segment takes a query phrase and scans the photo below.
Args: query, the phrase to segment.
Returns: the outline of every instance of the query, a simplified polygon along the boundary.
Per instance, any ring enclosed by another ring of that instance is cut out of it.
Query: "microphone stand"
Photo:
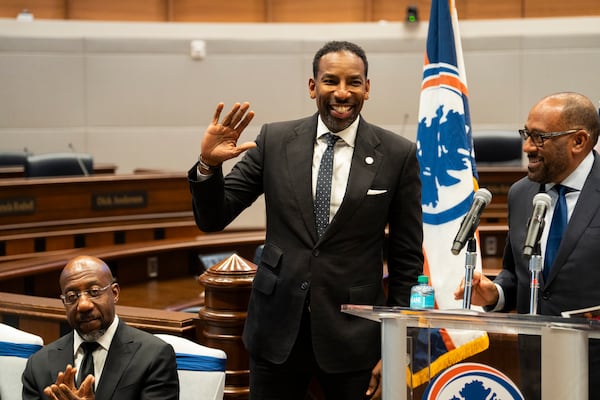
[[[537,314],[538,299],[539,283],[539,274],[543,267],[543,258],[541,255],[541,249],[539,240],[534,247],[532,256],[529,261],[529,269],[531,274],[530,289],[530,314],[533,315]]]
[[[470,309],[471,305],[473,272],[475,268],[477,255],[476,250],[476,240],[474,236],[472,236],[468,241],[466,254],[465,269],[464,289],[463,304],[463,309]]]

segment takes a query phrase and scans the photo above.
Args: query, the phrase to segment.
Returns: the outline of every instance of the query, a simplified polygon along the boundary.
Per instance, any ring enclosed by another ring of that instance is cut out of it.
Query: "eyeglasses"
[[[83,294],[92,299],[97,298],[104,294],[114,283],[112,283],[104,287],[93,287],[89,289],[77,292],[75,291],[70,291],[63,295],[59,295],[65,305],[70,305],[76,303]]]
[[[574,133],[579,131],[579,129],[573,129],[564,131],[556,132],[539,133],[535,132],[531,132],[526,129],[519,129],[518,131],[524,142],[529,138],[530,138],[536,147],[542,148],[544,143],[544,139],[549,139],[555,137],[561,136]]]

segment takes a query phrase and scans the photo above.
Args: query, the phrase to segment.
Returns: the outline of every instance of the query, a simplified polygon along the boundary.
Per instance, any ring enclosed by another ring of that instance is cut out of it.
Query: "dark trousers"
[[[250,363],[250,400],[305,400],[311,379],[315,378],[319,384],[325,399],[332,400],[363,400],[370,380],[371,370],[364,370],[345,373],[325,373],[318,365],[315,359],[312,345],[310,323],[310,314],[305,311],[298,337],[290,355],[283,364],[274,364],[258,357],[251,356]]]

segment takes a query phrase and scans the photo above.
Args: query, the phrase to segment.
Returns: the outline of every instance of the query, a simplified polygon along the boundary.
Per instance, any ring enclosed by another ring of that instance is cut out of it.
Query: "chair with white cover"
[[[4,324],[0,323],[0,399],[5,400],[20,400],[22,397],[22,387],[21,376],[26,364],[28,358],[43,346],[43,338],[23,331]]]
[[[180,384],[180,400],[223,400],[225,379],[226,353],[222,350],[203,346],[185,338],[167,334],[154,334],[158,337],[172,346],[176,354],[178,373]]]

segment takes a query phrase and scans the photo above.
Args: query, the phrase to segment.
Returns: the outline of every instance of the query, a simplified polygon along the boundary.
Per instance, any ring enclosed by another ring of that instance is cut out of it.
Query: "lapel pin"
[[[369,156],[370,157],[366,157],[365,160],[366,164],[370,165],[373,164],[374,160],[373,158]]]

